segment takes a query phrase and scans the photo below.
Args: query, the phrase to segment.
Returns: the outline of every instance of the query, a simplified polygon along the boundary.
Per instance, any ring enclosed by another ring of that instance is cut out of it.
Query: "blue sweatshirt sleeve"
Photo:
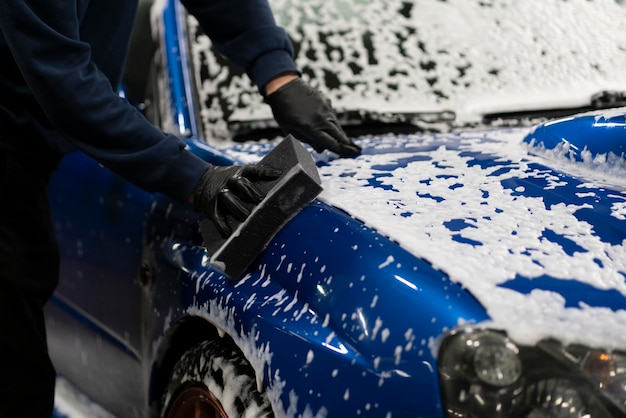
[[[80,40],[76,1],[24,0],[0,0],[0,30],[29,89],[54,127],[78,148],[121,176],[148,191],[158,191],[181,201],[187,199],[208,164],[188,151],[181,139],[164,133],[149,123],[132,105],[118,96],[108,79],[91,60],[89,44]]]
[[[285,30],[277,25],[267,0],[181,0],[186,9],[197,19],[204,32],[208,35],[216,49],[237,65],[243,68],[260,90],[272,78],[280,74],[290,72],[300,73],[293,59],[294,51],[290,40]]]

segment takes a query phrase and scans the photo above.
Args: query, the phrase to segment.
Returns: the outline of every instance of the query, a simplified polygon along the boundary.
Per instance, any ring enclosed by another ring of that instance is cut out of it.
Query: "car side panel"
[[[140,362],[141,358],[141,258],[144,225],[151,206],[151,196],[124,181],[82,153],[75,153],[66,157],[50,184],[49,190],[53,220],[61,254],[60,283],[47,308],[47,323],[51,356],[59,372],[95,399],[107,405],[111,399],[115,405],[141,405],[140,399],[144,395]],[[115,411],[125,416],[139,416],[139,412],[132,409]]]

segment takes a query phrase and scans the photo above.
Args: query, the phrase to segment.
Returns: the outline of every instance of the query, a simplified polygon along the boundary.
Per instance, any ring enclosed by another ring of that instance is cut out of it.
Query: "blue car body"
[[[244,275],[232,281],[211,264],[197,227],[202,217],[191,208],[135,188],[81,153],[67,156],[50,184],[50,197],[62,260],[60,285],[48,308],[49,346],[59,372],[112,412],[121,416],[145,416],[159,403],[166,376],[177,356],[200,338],[227,335],[251,363],[278,417],[444,417],[446,412],[439,373],[438,351],[445,336],[466,326],[485,326],[504,331],[517,343],[531,345],[548,338],[609,350],[626,350],[626,329],[620,319],[626,314],[626,188],[623,180],[626,139],[626,112],[625,108],[546,123],[534,128],[491,129],[435,134],[364,136],[356,139],[364,153],[353,159],[334,159],[329,153],[316,156],[325,191],[283,227]],[[258,160],[273,148],[273,143],[240,144],[218,149],[197,139],[187,70],[177,48],[170,46],[168,54],[172,111],[192,150],[211,163],[224,164]],[[163,14],[167,46],[182,42],[174,3]],[[532,248],[522,236],[537,230]],[[580,269],[586,269],[593,278],[580,280]],[[552,210],[556,218],[541,218],[542,214]],[[571,327],[579,315],[583,325]],[[485,278],[475,277],[482,268]]]

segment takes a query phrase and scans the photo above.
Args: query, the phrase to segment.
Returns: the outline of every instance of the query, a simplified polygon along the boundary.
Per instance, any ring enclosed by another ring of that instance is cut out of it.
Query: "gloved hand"
[[[349,139],[341,128],[334,110],[331,105],[330,100],[321,93],[310,86],[298,77],[284,85],[274,92],[265,97],[265,102],[270,105],[276,121],[285,134],[292,134],[298,139],[309,144],[318,152],[327,149],[336,153],[341,156],[353,156],[361,153],[361,148]]]
[[[204,173],[193,191],[193,204],[195,209],[204,213],[215,225],[220,234],[225,238],[231,234],[232,230],[227,221],[226,215],[230,214],[238,220],[243,221],[249,216],[250,212],[243,202],[257,204],[263,200],[264,196],[253,183],[265,180],[274,180],[282,174],[281,170],[271,167],[251,164],[249,165],[219,166],[209,166]]]

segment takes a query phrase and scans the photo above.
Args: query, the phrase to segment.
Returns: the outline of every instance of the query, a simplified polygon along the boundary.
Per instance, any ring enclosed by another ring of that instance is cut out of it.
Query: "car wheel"
[[[269,418],[274,416],[267,394],[258,391],[254,370],[236,347],[219,341],[206,341],[187,351],[176,364],[163,399],[164,411],[162,418],[194,418],[198,417],[215,418],[247,418],[258,417]]]

